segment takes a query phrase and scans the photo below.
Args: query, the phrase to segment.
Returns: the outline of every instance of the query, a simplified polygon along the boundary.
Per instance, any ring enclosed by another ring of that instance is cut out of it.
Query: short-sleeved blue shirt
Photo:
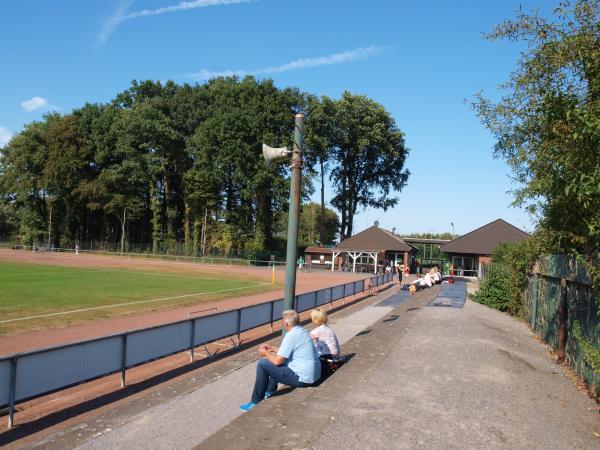
[[[287,359],[285,364],[295,373],[299,376],[299,381],[306,383],[313,383],[320,378],[320,363],[318,353],[307,330],[300,326],[296,326],[289,330],[285,335],[277,354]]]

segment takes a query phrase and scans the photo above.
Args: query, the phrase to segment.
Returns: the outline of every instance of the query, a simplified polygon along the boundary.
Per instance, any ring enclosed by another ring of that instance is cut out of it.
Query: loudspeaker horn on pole
[[[262,151],[266,166],[269,167],[273,164],[280,160],[284,159],[290,155],[292,152],[285,147],[278,148],[274,148],[268,145],[263,143],[262,147]]]

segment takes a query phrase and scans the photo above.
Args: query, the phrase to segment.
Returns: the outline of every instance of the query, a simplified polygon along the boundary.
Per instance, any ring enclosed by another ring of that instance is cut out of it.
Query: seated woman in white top
[[[427,272],[424,277],[424,280],[427,287],[432,287],[433,285],[433,281],[430,273],[428,272]]]
[[[333,356],[339,356],[339,345],[337,337],[334,331],[327,325],[328,319],[326,310],[323,308],[319,308],[311,311],[311,316],[312,322],[318,326],[309,333],[314,342],[320,356],[330,355]]]

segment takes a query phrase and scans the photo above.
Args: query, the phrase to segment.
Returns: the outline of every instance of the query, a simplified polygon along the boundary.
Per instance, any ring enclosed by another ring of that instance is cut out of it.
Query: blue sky
[[[394,117],[411,151],[407,164],[411,174],[407,187],[399,194],[399,204],[389,211],[363,210],[355,220],[355,233],[379,220],[382,226],[403,233],[453,230],[462,234],[500,217],[530,232],[534,223],[524,211],[510,207],[512,183],[506,163],[492,158],[493,140],[464,101],[482,89],[491,99],[500,96],[497,87],[512,71],[523,47],[513,43],[495,43],[482,40],[482,34],[504,19],[514,16],[516,8],[549,10],[556,4],[548,0],[457,1],[311,0],[134,0],[83,1],[79,0],[6,0],[0,4],[0,48],[4,64],[0,76],[0,145],[29,122],[39,119],[49,109],[65,113],[88,102],[107,102],[136,79],[174,80],[179,83],[201,81],[210,75],[236,73],[273,78],[279,87],[296,86],[305,91],[337,98],[345,90],[370,97],[383,104]]]

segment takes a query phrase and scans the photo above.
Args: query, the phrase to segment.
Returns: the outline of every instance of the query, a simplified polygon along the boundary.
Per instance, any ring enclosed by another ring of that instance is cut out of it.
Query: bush
[[[527,280],[534,263],[543,253],[548,242],[547,237],[541,233],[537,233],[518,243],[504,243],[499,245],[492,254],[493,263],[488,268],[488,276],[482,283],[478,292],[469,297],[477,302],[522,318],[525,310],[524,303],[524,295],[527,285]]]
[[[472,300],[498,310],[503,311],[509,310],[510,306],[510,272],[507,266],[502,263],[493,263],[488,266],[486,279],[482,283],[478,291],[470,296]]]

